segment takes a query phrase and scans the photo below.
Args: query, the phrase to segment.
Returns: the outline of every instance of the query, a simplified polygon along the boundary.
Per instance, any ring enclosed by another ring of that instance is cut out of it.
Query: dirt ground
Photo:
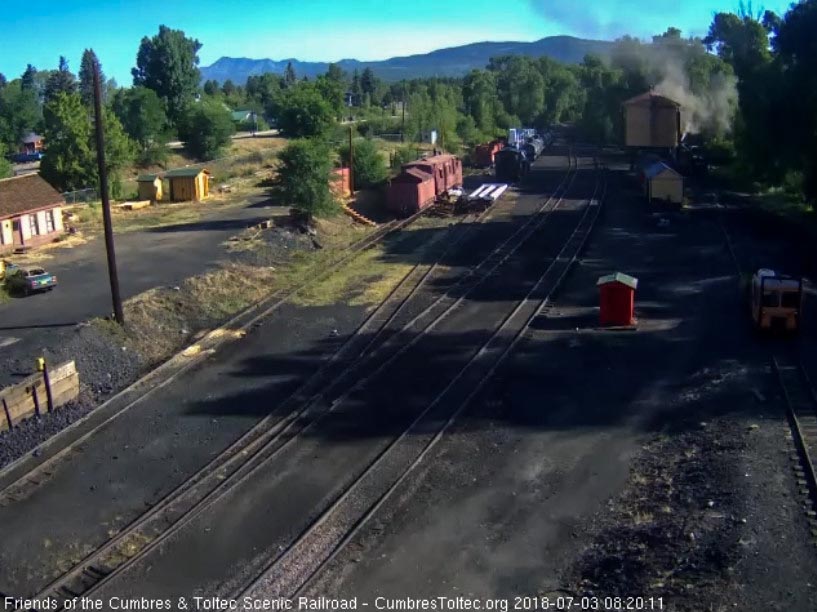
[[[782,397],[769,368],[769,346],[753,337],[743,310],[738,273],[724,241],[717,209],[658,214],[646,208],[622,165],[611,159],[615,178],[611,196],[583,260],[523,345],[439,448],[312,583],[307,593],[340,596],[470,595],[475,597],[560,596],[601,598],[598,609],[626,609],[628,597],[652,598],[652,610],[813,610],[817,583],[816,549],[793,473]],[[617,269],[638,276],[637,331],[598,331],[595,278]],[[787,249],[785,236],[768,236],[763,246],[771,253]],[[756,236],[748,233],[741,238],[750,248]]]

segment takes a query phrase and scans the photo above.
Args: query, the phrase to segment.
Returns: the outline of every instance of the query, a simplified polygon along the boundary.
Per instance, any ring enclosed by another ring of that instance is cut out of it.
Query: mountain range
[[[427,53],[376,61],[360,61],[353,59],[346,59],[335,62],[344,70],[350,73],[356,69],[361,71],[368,67],[380,78],[386,81],[395,81],[407,78],[462,76],[472,69],[485,67],[491,57],[505,55],[546,56],[565,63],[580,63],[586,54],[608,55],[613,42],[607,41],[582,39],[568,36],[553,36],[530,42],[481,42],[437,50]],[[326,72],[329,62],[306,62],[291,58],[281,60],[222,57],[212,64],[201,68],[202,80],[215,80],[221,83],[229,79],[238,84],[243,84],[248,77],[268,73],[283,74],[288,63],[291,63],[298,77],[313,77]]]

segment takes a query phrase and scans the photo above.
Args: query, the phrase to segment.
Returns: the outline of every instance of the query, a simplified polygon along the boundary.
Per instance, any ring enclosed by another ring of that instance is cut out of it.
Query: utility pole
[[[403,93],[402,100],[402,113],[401,136],[401,142],[404,142],[405,128],[405,118],[406,104],[405,87],[405,83],[402,92]]]
[[[105,158],[103,121],[101,96],[100,71],[98,62],[95,58],[93,68],[94,102],[97,151],[97,157],[100,186],[100,193],[102,204],[103,220],[108,269],[115,321],[121,325],[124,325],[124,315],[120,293],[115,254],[108,186],[107,168]]]
[[[354,186],[354,175],[353,164],[354,160],[353,145],[353,128],[354,127],[350,126],[349,131],[349,147],[350,151],[349,170],[349,181],[350,193],[353,197],[355,191]]]

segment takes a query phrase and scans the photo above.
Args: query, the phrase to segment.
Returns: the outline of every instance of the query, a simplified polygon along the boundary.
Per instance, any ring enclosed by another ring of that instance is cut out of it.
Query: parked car
[[[32,268],[17,268],[13,273],[6,276],[6,287],[11,292],[20,293],[26,296],[39,291],[49,291],[54,289],[57,285],[57,276],[47,272],[42,268],[34,267]]]

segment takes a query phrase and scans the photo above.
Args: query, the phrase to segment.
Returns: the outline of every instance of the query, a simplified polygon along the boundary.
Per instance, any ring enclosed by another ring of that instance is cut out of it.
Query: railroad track
[[[784,349],[778,348],[772,352],[771,359],[772,368],[782,391],[786,409],[786,415],[795,451],[795,474],[799,491],[806,501],[806,510],[812,537],[817,544],[817,468],[814,463],[817,458],[817,395],[795,346]],[[719,221],[729,252],[740,278],[744,271],[729,233],[720,216]]]
[[[328,359],[327,363],[275,412],[287,415],[278,421],[271,415],[265,418],[210,463],[168,495],[150,510],[37,594],[36,598],[51,597],[61,602],[82,595],[90,595],[116,573],[131,565],[206,508],[208,503],[248,477],[297,435],[299,425],[304,419],[316,417],[327,408],[320,403],[325,394],[350,378],[350,372],[358,372],[360,367],[354,368],[367,356],[375,356],[376,346],[387,333],[389,325],[411,299],[415,297],[447,253],[461,243],[488,214],[489,208],[474,216],[474,222],[462,229],[460,224],[452,228],[461,230],[432,263],[416,265],[346,343]],[[507,246],[531,225],[530,220],[489,255],[488,260],[499,250],[509,256]],[[446,298],[444,293],[422,312],[428,312],[439,306]],[[553,197],[542,205],[539,212],[551,210],[557,201]],[[572,165],[559,187],[564,188],[575,169]],[[409,322],[414,326],[422,317],[422,313]],[[391,341],[398,337],[400,332],[393,332]],[[421,336],[426,330],[419,329],[415,332]],[[484,264],[485,259],[466,276]]]
[[[772,366],[782,389],[785,401],[788,420],[799,465],[795,467],[798,487],[801,493],[808,501],[809,506],[807,513],[811,523],[811,535],[817,540],[817,524],[815,520],[817,509],[817,473],[814,462],[817,457],[817,396],[804,367],[798,356],[791,351],[786,352],[780,351],[772,357]]]
[[[431,451],[482,389],[524,336],[531,322],[556,292],[585,245],[597,218],[606,192],[606,180],[599,179],[578,223],[559,251],[526,295],[506,317],[498,328],[450,382],[412,422],[407,428],[384,449],[321,516],[288,547],[251,583],[226,595],[252,598],[295,597],[301,594],[335,556],[343,549]]]
[[[382,225],[376,230],[360,240],[349,245],[340,251],[337,258],[328,264],[319,264],[307,270],[304,275],[307,280],[294,286],[279,290],[243,311],[222,325],[223,329],[239,325],[242,319],[258,311],[243,327],[251,327],[256,325],[301,292],[326,278],[360,254],[383,240],[387,236],[408,226],[436,208],[435,205],[421,210],[405,219],[395,220]],[[46,460],[12,480],[0,489],[0,505],[15,501],[40,485],[41,480],[52,472],[57,463],[65,459],[98,431],[120,415],[162,386],[161,382],[145,389],[91,429],[72,441]],[[121,395],[139,391],[148,375],[146,375],[118,393]],[[0,469],[0,474],[6,474],[15,469],[17,461]],[[84,418],[61,432],[65,434],[73,427],[78,426]],[[196,362],[192,360],[180,372]]]

